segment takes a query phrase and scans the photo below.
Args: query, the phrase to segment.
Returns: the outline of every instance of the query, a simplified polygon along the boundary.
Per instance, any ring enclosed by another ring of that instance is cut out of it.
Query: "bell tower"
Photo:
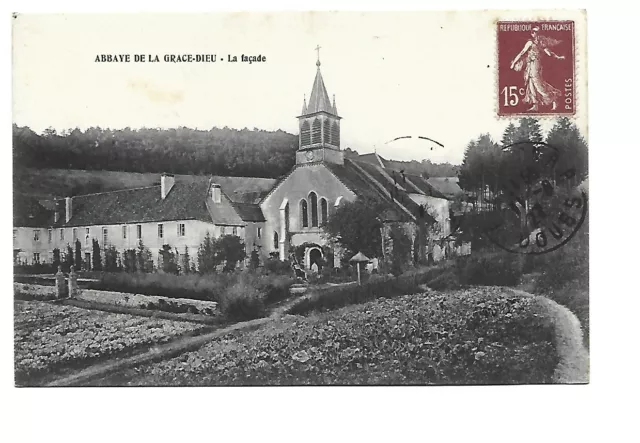
[[[321,63],[319,57],[320,45],[315,49],[318,51],[317,70],[310,97],[308,103],[304,97],[301,115],[297,117],[299,121],[299,149],[296,154],[296,163],[330,162],[331,163],[344,164],[344,154],[340,149],[340,123],[341,117],[338,116],[335,97],[331,103],[320,70]]]

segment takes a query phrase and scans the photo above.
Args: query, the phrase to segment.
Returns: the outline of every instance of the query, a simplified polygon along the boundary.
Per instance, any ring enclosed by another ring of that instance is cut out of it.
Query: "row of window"
[[[309,218],[311,221],[311,227],[318,227],[328,220],[328,204],[325,198],[320,198],[320,218],[318,218],[318,199],[316,193],[312,191],[309,195],[309,205],[306,199],[302,199],[300,202],[300,218],[302,222],[302,227],[309,227]],[[310,211],[308,210],[310,205]]]
[[[322,128],[322,124],[318,118],[316,118],[311,126],[307,120],[303,122],[300,130],[301,136],[301,146],[306,146],[308,145],[322,142],[322,134],[324,131],[324,142],[329,143],[336,146],[340,146],[340,129],[337,122],[333,122],[332,126],[328,119],[324,121],[324,128]]]
[[[177,223],[177,235],[183,238],[186,234],[186,225],[183,223]],[[107,227],[103,227],[102,230],[103,243],[107,245],[108,241],[109,231]],[[157,227],[158,238],[164,238],[164,225],[160,223]],[[128,226],[123,224],[121,232],[122,239],[127,239],[128,235]],[[142,225],[138,224],[136,227],[136,239],[142,239]],[[36,243],[40,241],[40,230],[36,228],[33,232],[33,239]],[[72,241],[74,242],[78,239],[77,228],[72,228]],[[85,228],[85,244],[90,240],[90,228]],[[59,232],[61,242],[65,240],[65,229],[61,228]],[[48,242],[51,243],[53,238],[53,229],[48,229]],[[14,241],[16,238],[17,231],[14,230]],[[234,228],[234,235],[236,235],[236,228]]]

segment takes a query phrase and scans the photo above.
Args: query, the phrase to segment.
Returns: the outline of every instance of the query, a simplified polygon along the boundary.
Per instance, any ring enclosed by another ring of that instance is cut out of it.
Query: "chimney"
[[[58,223],[60,216],[60,204],[59,200],[56,199],[54,205],[54,223]]]
[[[171,190],[174,185],[175,181],[174,175],[170,174],[162,174],[161,179],[161,195],[162,199],[165,199]]]
[[[72,197],[66,197],[65,200],[65,222],[68,223],[72,217],[73,214],[72,209]]]
[[[211,187],[211,197],[213,202],[216,203],[221,203],[221,190],[220,185],[216,184],[212,184]]]

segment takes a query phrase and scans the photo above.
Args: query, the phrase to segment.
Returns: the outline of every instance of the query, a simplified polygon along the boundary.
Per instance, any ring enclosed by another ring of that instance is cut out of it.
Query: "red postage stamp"
[[[497,35],[498,115],[503,116],[544,115],[573,115],[576,111],[575,80],[575,34],[573,21],[498,21],[497,26]]]

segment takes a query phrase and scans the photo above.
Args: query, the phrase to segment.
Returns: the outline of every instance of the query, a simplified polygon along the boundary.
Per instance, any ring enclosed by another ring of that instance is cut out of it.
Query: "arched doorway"
[[[318,247],[309,247],[306,252],[306,261],[305,259],[307,269],[312,269],[314,263],[317,264],[318,270],[321,270],[323,263],[323,255],[322,250]]]

